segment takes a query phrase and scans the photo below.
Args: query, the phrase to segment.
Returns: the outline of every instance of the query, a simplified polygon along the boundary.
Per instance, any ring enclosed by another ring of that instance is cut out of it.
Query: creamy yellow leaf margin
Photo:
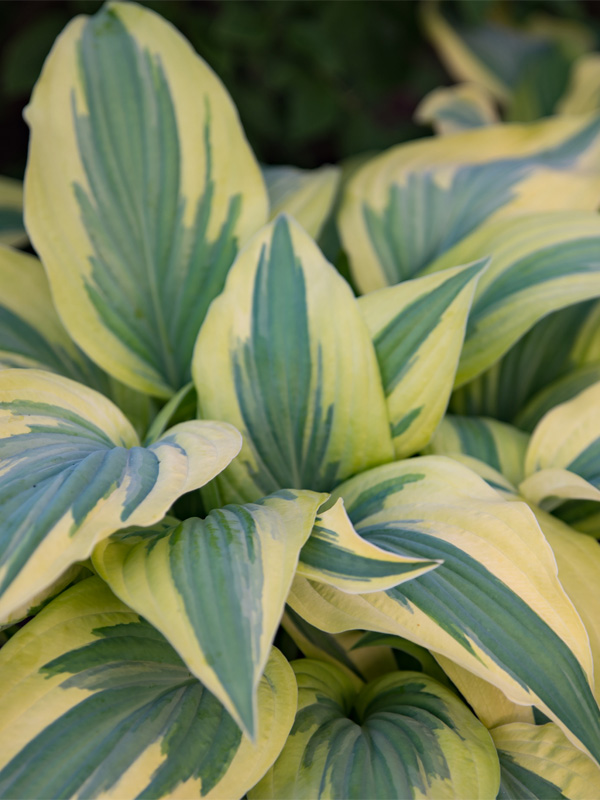
[[[544,797],[563,797],[575,800],[596,800],[600,792],[600,768],[582,752],[574,747],[556,725],[549,723],[539,726],[516,722],[496,727],[490,731],[500,758],[501,770],[501,797],[527,796]]]
[[[284,608],[302,546],[310,535],[318,508],[327,496],[308,491],[286,490],[262,499],[259,503],[213,510],[205,520],[190,518],[165,530],[118,534],[97,544],[92,557],[93,566],[119,598],[155,626],[177,651],[189,669],[217,698],[250,738],[256,737],[258,688]]]
[[[555,407],[542,418],[533,432],[526,456],[525,467],[526,479],[520,484],[520,491],[530,501],[550,510],[564,499],[580,499],[600,501],[600,489],[598,485],[600,469],[600,383],[596,383],[571,400]]]
[[[201,320],[199,313],[221,289],[228,263],[238,245],[267,221],[267,197],[262,176],[240,126],[236,110],[220,80],[177,31],[154,12],[133,3],[107,3],[96,17],[76,17],[55,42],[25,113],[32,132],[25,182],[25,215],[28,232],[48,272],[57,308],[71,336],[93,360],[121,381],[147,393],[167,397],[189,380],[184,355],[189,359]],[[219,237],[225,238],[232,253],[208,258]],[[137,124],[149,134],[147,143],[126,138]],[[126,61],[122,75],[108,74],[121,59]],[[123,330],[118,316],[129,312],[128,331]],[[84,59],[100,58],[100,66],[84,66]],[[130,98],[117,94],[132,82]],[[139,251],[129,253],[134,240]],[[110,129],[104,127],[108,109]]]
[[[241,251],[230,271],[224,292],[214,301],[199,336],[193,357],[193,375],[198,394],[199,417],[225,419],[241,431],[244,440],[240,457],[216,481],[217,497],[212,507],[229,502],[251,502],[281,488],[302,488],[328,492],[345,477],[394,458],[387,412],[374,346],[351,289],[297,222],[282,215],[267,226]]]
[[[412,456],[425,446],[442,418],[448,403],[463,342],[468,315],[479,278],[487,262],[478,262],[382,289],[359,298],[359,307],[374,342],[383,382],[396,459]]]
[[[598,158],[600,153],[599,120],[596,115],[578,117],[559,117],[528,124],[503,124],[437,137],[430,137],[399,145],[369,160],[352,178],[345,189],[338,220],[342,241],[349,258],[353,279],[362,294],[398,282],[398,278],[391,280],[370,235],[365,217],[365,208],[370,208],[377,216],[385,213],[393,186],[403,194],[413,181],[428,181],[428,188],[437,188],[438,193],[446,193],[461,170],[488,165],[491,173],[485,183],[486,190],[494,189],[498,198],[484,197],[493,212],[483,217],[488,220],[534,212],[574,209],[596,211],[600,197],[600,172]],[[410,204],[410,225],[426,251],[431,245],[433,233],[432,208],[427,205],[423,193],[421,209]],[[452,219],[452,214],[459,213],[458,198],[463,196],[460,186],[453,189],[452,200],[444,199],[437,213]],[[470,213],[460,224],[469,233],[475,229],[470,219],[479,214],[481,202],[476,192],[471,198]],[[516,169],[514,180],[501,189],[507,195],[500,200],[500,184],[512,168]],[[456,233],[451,227],[442,231],[444,239],[452,240]],[[452,266],[473,260],[453,261]]]
[[[54,582],[71,564],[88,558],[96,542],[122,528],[133,525],[148,526],[160,520],[178,497],[203,485],[223,469],[240,450],[240,434],[228,423],[192,421],[174,426],[147,448],[140,447],[136,432],[120,410],[105,397],[83,385],[54,374],[37,370],[10,369],[0,371],[0,508],[2,517],[0,575],[0,619],[7,617]]]
[[[256,744],[241,734],[221,706],[190,674],[164,638],[115,597],[99,578],[90,578],[65,591],[4,646],[0,654],[0,673],[3,689],[0,701],[0,791],[4,797],[16,794],[24,800],[57,795],[123,799],[148,791],[155,797],[181,798],[200,797],[216,800],[241,796],[260,779],[280,752],[294,720],[297,692],[293,673],[284,657],[274,648],[258,691],[259,723]],[[63,745],[51,754],[43,744],[48,738]],[[136,694],[142,714],[142,722],[136,724]],[[160,697],[169,696],[165,709]],[[31,767],[19,768],[31,759]]]
[[[358,628],[398,634],[448,658],[496,686],[517,704],[536,705],[561,725],[569,737],[580,744],[579,736],[600,740],[600,729],[592,734],[594,706],[591,690],[593,667],[587,634],[577,613],[558,580],[555,557],[530,510],[522,503],[507,501],[471,471],[447,458],[430,456],[378,468],[346,482],[337,490],[344,500],[358,533],[380,545],[385,540],[394,551],[422,555],[424,550],[445,558],[444,564],[421,578],[384,593],[353,595],[297,577],[287,603],[306,620],[332,633]],[[530,626],[562,652],[577,677],[581,697],[580,720],[561,721],[558,716],[570,717],[571,703],[554,712],[549,707],[557,698],[538,662],[529,661],[527,680],[517,674],[531,657],[531,633],[515,634],[513,628],[516,623]],[[470,604],[476,584],[478,599],[471,607],[468,623],[463,613],[451,612],[458,602]],[[499,645],[504,617],[512,638]],[[543,702],[530,686],[537,683],[547,702]],[[483,645],[491,626],[498,626],[496,634]],[[600,753],[600,743],[590,745]],[[486,576],[483,584],[475,575]]]

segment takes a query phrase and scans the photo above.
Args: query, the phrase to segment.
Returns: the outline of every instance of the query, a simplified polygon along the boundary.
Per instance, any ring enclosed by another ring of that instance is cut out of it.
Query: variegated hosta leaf
[[[450,688],[450,682],[432,655],[427,649],[399,636],[369,631],[362,634],[352,646],[352,655],[355,656],[373,649],[390,648],[393,654],[397,669],[422,672]],[[345,634],[337,634],[342,637]]]
[[[166,528],[118,533],[98,544],[94,551],[92,564],[122,601],[142,615],[167,638],[190,670],[220,701],[251,739],[256,736],[258,687],[284,608],[287,595],[297,566],[300,549],[310,534],[318,507],[328,496],[306,491],[287,490],[271,495],[257,503],[214,510],[204,520],[192,518]]]
[[[430,454],[451,456],[463,454],[479,459],[501,473],[512,484],[517,485],[523,479],[525,455],[529,439],[528,435],[514,427],[486,418],[446,415],[436,430],[432,440],[424,452]]]
[[[448,677],[460,692],[481,722],[488,728],[513,722],[525,722],[534,724],[534,707],[514,703],[499,689],[488,682],[470,672],[444,656],[437,655],[437,661]]]
[[[2,288],[0,300],[0,368],[13,367],[38,368],[52,371],[90,386],[111,398],[132,422],[141,435],[146,429],[156,401],[111,378],[89,359],[71,340],[54,307],[48,282],[42,265],[39,260],[25,253],[0,245],[0,284]]]
[[[263,229],[241,253],[230,271],[224,293],[213,303],[198,338],[192,369],[198,394],[200,417],[228,420],[242,432],[244,442],[240,457],[216,482],[218,491],[215,503],[252,501],[281,488],[306,488],[325,492],[350,475],[393,458],[386,406],[374,348],[350,287],[324,258],[301,226],[283,215]]]
[[[567,90],[557,105],[557,112],[566,115],[577,115],[596,111],[600,109],[600,54],[595,52],[582,55],[573,65]]]
[[[174,426],[148,448],[142,448],[131,424],[107,398],[82,385],[52,373],[35,370],[0,370],[0,516],[3,522],[0,532],[0,622],[52,583],[73,563],[86,559],[97,541],[126,526],[150,525],[160,520],[178,497],[203,485],[221,471],[240,450],[240,434],[227,423],[194,421]]]
[[[519,488],[522,494],[530,501],[549,509],[556,505],[563,499],[576,499],[600,501],[600,383],[596,383],[582,392],[573,399],[554,408],[541,420],[532,435],[527,452],[525,466],[526,478]]]
[[[27,237],[23,222],[23,188],[21,182],[4,176],[0,176],[0,243],[17,246],[26,243]]]
[[[523,409],[545,388],[577,367],[578,363],[574,356],[574,350],[582,330],[598,301],[588,301],[572,305],[550,314],[540,320],[525,334],[497,361],[488,369],[473,380],[454,391],[449,405],[453,412],[462,415],[491,417],[497,420],[521,426],[517,421]]]
[[[362,628],[398,634],[452,660],[502,690],[513,702],[537,706],[560,725],[571,739],[600,759],[600,712],[591,690],[592,662],[587,635],[579,617],[558,580],[555,558],[531,511],[522,503],[504,500],[467,468],[445,458],[428,456],[377,468],[348,481],[333,494],[342,496],[356,531],[370,542],[403,555],[444,559],[444,563],[425,575],[382,593],[347,595],[332,587],[296,578],[287,602],[305,619],[329,632]]]
[[[239,798],[258,781],[277,757],[292,725],[296,706],[296,689],[293,672],[279,652],[273,648],[258,694],[259,719],[257,742],[253,745],[222,706],[192,674],[161,634],[118,600],[98,578],[91,578],[66,591],[7,643],[0,652],[0,796],[36,800],[53,797],[121,798]]]
[[[427,94],[419,104],[414,115],[415,121],[421,124],[430,124],[437,135],[445,135],[494,124],[500,121],[493,97],[481,86],[474,83],[463,83],[452,86],[437,88]]]
[[[341,175],[341,168],[327,165],[317,169],[305,170],[290,166],[263,166],[262,170],[268,192],[270,205],[270,219],[275,219],[280,213],[287,213],[298,221],[312,238],[317,239],[332,210]]]
[[[369,683],[357,692],[349,678],[335,665],[306,659],[292,663],[298,682],[298,710],[292,732],[278,759],[266,775],[248,795],[251,800],[315,800],[319,798],[347,798],[353,800],[368,798],[429,798],[436,800],[467,798],[495,799],[499,784],[499,764],[489,733],[453,693],[433,679],[418,672],[393,672]]]
[[[483,260],[468,266],[460,267],[376,291],[359,299],[359,306],[373,339],[382,377],[396,458],[410,457],[427,444],[446,410],[463,341],[466,323],[477,281],[487,261]]]
[[[465,263],[491,254],[490,264],[479,280],[468,322],[464,345],[454,385],[461,386],[489,367],[538,321],[551,312],[600,295],[600,220],[597,214],[580,211],[526,215],[517,219],[501,220],[481,228],[430,265],[430,271],[443,270],[457,263]]]
[[[600,795],[600,769],[583,753],[572,745],[556,725],[550,723],[540,726],[523,723],[513,723],[497,727],[490,731],[499,756],[501,775],[501,782],[497,800],[521,800],[525,798],[539,798],[545,800],[594,800]]]
[[[579,614],[588,634],[594,665],[594,683],[596,699],[600,702],[600,616],[598,612],[598,588],[600,584],[600,545],[595,539],[574,530],[553,516],[538,509],[534,508],[537,520],[551,547],[557,563],[559,580]]]
[[[46,267],[57,307],[72,338],[105,370],[127,384],[150,394],[168,396],[187,382],[195,339],[211,301],[222,289],[228,269],[240,244],[267,220],[267,198],[262,177],[243,134],[235,108],[220,81],[174,28],[149,10],[131,3],[108,3],[93,17],[76,17],[57,40],[46,62],[26,113],[31,135],[26,184],[26,218],[29,234]]]
[[[413,579],[435,568],[442,562],[438,560],[406,558],[371,544],[357,534],[345,510],[341,497],[332,507],[318,514],[311,536],[301,550],[297,573],[307,578],[336,586],[345,592],[353,594],[380,591],[390,588],[404,581]]]
[[[400,145],[370,160],[352,178],[345,191],[339,219],[341,237],[350,261],[352,276],[362,294],[417,276],[438,257],[490,219],[551,210],[596,210],[600,199],[600,116],[551,119],[528,125],[496,125],[441,137],[431,137]],[[477,256],[454,260],[446,266],[468,263],[494,251],[490,248]]]

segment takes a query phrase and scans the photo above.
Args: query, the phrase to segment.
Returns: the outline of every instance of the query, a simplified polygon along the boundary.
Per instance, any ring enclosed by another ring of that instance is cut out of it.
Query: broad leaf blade
[[[217,506],[229,502],[250,502],[281,488],[305,488],[327,492],[347,476],[393,458],[386,407],[373,345],[349,286],[325,260],[314,243],[297,223],[283,216],[264,228],[238,257],[228,277],[225,291],[213,304],[200,333],[194,355],[193,374],[198,394],[200,417],[228,420],[242,432],[244,443],[239,460],[217,480]]]
[[[66,591],[5,645],[0,653],[0,673],[3,689],[0,701],[0,792],[2,796],[36,800],[41,797],[146,798],[239,797],[261,777],[281,750],[293,721],[296,704],[294,677],[284,658],[274,649],[259,691],[259,732],[255,746],[245,737],[223,707],[190,672],[162,635],[120,602],[98,578],[91,578]]]
[[[115,535],[96,546],[93,556],[93,565],[120,599],[143,616],[163,634],[179,654],[189,669],[219,700],[248,735],[255,738],[257,719],[257,690],[285,604],[302,546],[310,534],[318,507],[326,497],[312,492],[287,490],[262,499],[259,503],[214,510],[203,520],[195,518],[159,530],[133,531]]]
[[[293,663],[299,687],[298,713],[290,736],[280,756],[266,776],[249,794],[251,800],[346,798],[350,800],[390,797],[407,798],[495,798],[499,783],[499,766],[489,733],[452,692],[428,676],[414,672],[392,672],[364,686],[358,694],[347,676],[335,665],[306,659]]]
[[[90,389],[65,378],[41,370],[0,370],[0,451],[3,467],[0,477],[0,509],[2,518],[0,572],[0,620],[7,616],[53,582],[73,563],[88,558],[96,541],[130,525],[149,525],[161,519],[177,497],[208,482],[231,461],[241,447],[239,433],[225,423],[195,421],[174,426],[149,448],[141,448],[134,429],[118,409],[108,399]]]
[[[498,687],[514,702],[537,706],[563,728],[570,739],[600,758],[600,712],[591,690],[592,661],[586,630],[559,582],[553,553],[526,505],[505,500],[467,469],[442,457],[427,457],[381,467],[348,481],[338,488],[358,533],[371,542],[404,555],[444,558],[444,563],[428,574],[383,593],[353,596],[297,578],[288,601],[297,614],[331,632],[361,627],[398,634],[450,659]]]
[[[373,339],[382,376],[396,458],[410,457],[426,445],[445,412],[459,359],[468,315],[477,281],[486,260],[471,265],[448,270],[441,274],[404,282],[398,286],[383,289],[360,298],[359,306]]]
[[[267,197],[260,172],[246,141],[235,110],[222,84],[181,35],[152,11],[133,4],[112,3],[90,18],[76,17],[58,39],[45,64],[26,114],[32,132],[26,181],[26,222],[31,238],[46,267],[59,312],[74,341],[110,374],[141,391],[166,397],[189,381],[190,362],[196,336],[212,299],[222,290],[227,271],[241,243],[267,220]]]

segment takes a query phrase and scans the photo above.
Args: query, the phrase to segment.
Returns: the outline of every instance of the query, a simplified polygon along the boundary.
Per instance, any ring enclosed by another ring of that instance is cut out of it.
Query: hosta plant
[[[593,664],[599,655],[591,586],[599,568],[596,542],[549,512],[597,498],[595,389],[544,417],[531,438],[503,423],[443,417],[454,386],[470,386],[511,354],[548,314],[600,295],[599,172],[589,167],[600,148],[600,119],[562,119],[431,139],[397,148],[348,171],[258,167],[225,88],[180,35],[154,13],[135,4],[111,3],[94,16],[73,19],[48,57],[25,115],[32,131],[24,194],[27,233],[40,259],[4,246],[0,253],[0,625],[0,794],[4,797],[422,798],[594,797],[600,778],[600,716]],[[311,237],[331,234],[333,207],[358,297]],[[585,430],[557,448],[556,432],[570,413],[583,417]]]

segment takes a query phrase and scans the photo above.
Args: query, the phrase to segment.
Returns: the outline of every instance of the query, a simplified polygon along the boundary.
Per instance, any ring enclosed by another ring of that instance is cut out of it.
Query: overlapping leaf
[[[359,299],[359,306],[373,339],[382,377],[396,458],[411,456],[426,445],[442,417],[447,405],[461,350],[467,318],[477,282],[486,261],[479,262],[379,290]]]
[[[9,369],[0,371],[0,512],[3,523],[0,532],[0,621],[58,579],[71,564],[88,558],[96,541],[130,525],[149,525],[160,520],[179,496],[203,485],[221,471],[240,450],[240,434],[227,423],[193,421],[174,426],[149,447],[143,449],[131,424],[109,400],[89,388],[52,373],[35,370]]]
[[[389,797],[434,799],[475,797],[488,800],[495,799],[499,783],[498,760],[488,732],[452,692],[428,676],[415,672],[392,672],[366,685],[358,693],[348,677],[334,665],[307,659],[293,663],[299,690],[298,713],[289,739],[274,766],[249,794],[250,800],[295,800],[323,798],[348,798],[352,800]]]
[[[598,158],[600,151],[600,116],[551,119],[529,125],[499,125],[402,144],[368,161],[350,181],[345,191],[339,218],[341,238],[349,258],[354,282],[363,294],[416,276],[437,258],[488,221],[528,213],[555,210],[596,210],[600,199],[600,174]],[[490,246],[484,253],[451,261],[447,266],[462,264],[493,253]]]
[[[600,383],[596,383],[579,394],[576,398],[554,408],[541,420],[532,435],[526,456],[525,469],[527,477],[520,487],[523,494],[534,503],[544,503],[546,508],[552,508],[564,499],[578,499],[600,501]]]
[[[327,165],[313,170],[304,170],[289,166],[263,166],[263,173],[269,197],[270,207],[270,219],[275,219],[280,213],[285,213],[295,218],[313,238],[317,239],[332,210],[341,175],[341,168]]]
[[[492,729],[491,734],[497,749],[501,768],[501,784],[497,800],[520,800],[525,797],[559,800],[566,798],[581,800],[595,800],[600,790],[600,769],[583,753],[571,744],[557,726],[551,723],[541,726],[522,723],[512,723]]]
[[[318,507],[327,496],[308,491],[286,490],[267,497],[257,503],[214,510],[204,520],[193,518],[154,530],[123,532],[101,542],[94,550],[93,564],[118,597],[143,616],[162,633],[177,651],[189,669],[222,703],[235,720],[253,739],[256,735],[258,686],[267,661],[298,561],[300,549],[310,534]]]
[[[432,440],[424,452],[436,455],[452,456],[462,454],[478,459],[489,465],[503,475],[512,484],[517,485],[523,479],[525,456],[529,438],[525,433],[514,427],[486,418],[446,415],[438,427]]]
[[[198,393],[200,417],[228,420],[243,433],[244,442],[239,459],[218,480],[212,505],[252,501],[281,488],[306,488],[325,492],[350,475],[393,458],[386,405],[374,348],[352,291],[298,224],[283,215],[264,229],[239,255],[229,274],[225,290],[213,304],[200,333],[194,355],[193,374]]]
[[[597,759],[600,755],[600,712],[591,691],[592,660],[585,628],[557,579],[555,559],[532,514],[524,504],[504,501],[478,477],[455,462],[439,457],[427,457],[380,467],[348,481],[336,490],[344,498],[349,515],[359,534],[371,542],[404,555],[444,558],[444,563],[426,575],[382,593],[351,596],[330,587],[296,578],[288,602],[300,616],[330,632],[360,627],[398,634],[450,659],[498,687],[514,702],[537,706],[560,725],[572,740],[587,748]]]
[[[479,280],[468,322],[464,345],[456,377],[456,386],[460,386],[488,368],[539,320],[549,313],[600,295],[600,221],[597,214],[578,211],[525,215],[515,219],[502,220],[486,225],[458,244],[429,266],[428,270],[435,271],[491,255],[490,264]]]
[[[209,798],[240,797],[261,778],[279,753],[292,726],[296,705],[296,688],[293,673],[284,658],[274,648],[258,693],[258,736],[254,745],[244,736],[224,708],[192,674],[161,634],[120,602],[98,578],[91,578],[66,591],[7,643],[0,652],[0,678],[3,688],[0,700],[0,795],[31,800],[47,797],[120,798],[127,797],[178,798],[205,797]]]
[[[26,219],[28,232],[47,269],[58,310],[71,336],[101,367],[125,383],[150,394],[168,396],[187,382],[195,339],[211,300],[223,289],[226,273],[241,243],[267,220],[267,198],[262,177],[244,136],[236,112],[222,84],[181,35],[151,11],[131,3],[109,3],[94,18],[76,17],[60,36],[46,62],[26,114],[32,132],[26,178]]]

